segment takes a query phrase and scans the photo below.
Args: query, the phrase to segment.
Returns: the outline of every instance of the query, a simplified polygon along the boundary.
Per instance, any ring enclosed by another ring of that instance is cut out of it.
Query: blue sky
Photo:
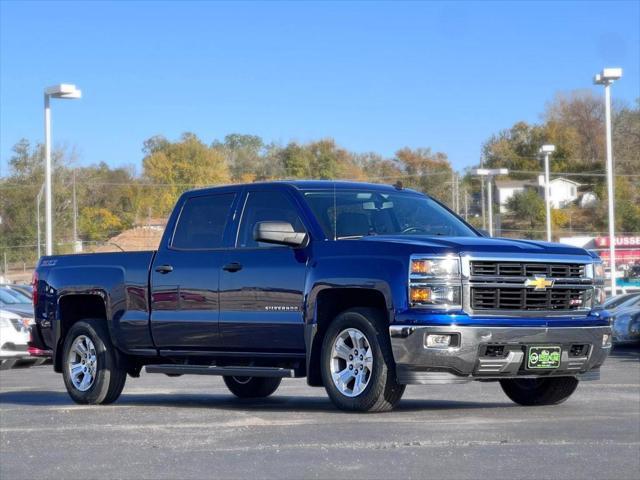
[[[556,92],[584,88],[603,93],[591,84],[592,75],[605,66],[622,66],[626,76],[614,86],[613,97],[631,102],[640,96],[640,2],[354,3],[214,3],[198,2],[82,3],[1,1],[0,6],[0,172],[4,176],[12,145],[21,138],[43,141],[42,92],[45,86],[59,82],[75,83],[84,91],[82,101],[55,101],[53,108],[54,143],[76,146],[82,164],[104,161],[112,165],[131,164],[140,168],[142,141],[157,133],[175,139],[184,131],[193,131],[207,142],[233,132],[252,133],[277,142],[334,137],[338,143],[356,152],[375,151],[388,156],[401,147],[426,147],[446,152],[457,169],[478,162],[482,141],[519,120],[536,122]]]

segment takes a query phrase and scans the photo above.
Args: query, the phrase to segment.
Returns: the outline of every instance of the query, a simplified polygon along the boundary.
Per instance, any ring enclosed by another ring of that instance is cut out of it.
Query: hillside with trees
[[[424,148],[400,148],[389,159],[374,152],[351,152],[330,138],[280,145],[253,135],[234,133],[219,139],[205,139],[186,132],[179,139],[169,139],[159,134],[142,143],[140,173],[135,166],[82,165],[72,147],[57,148],[54,152],[54,228],[56,251],[60,253],[73,251],[75,202],[76,236],[90,249],[104,244],[123,232],[166,218],[178,196],[185,190],[202,186],[281,179],[344,179],[392,184],[401,181],[404,186],[425,192],[450,205],[458,197],[458,212],[468,214],[470,222],[480,225],[478,200],[481,183],[467,169],[455,190],[454,173],[446,153]],[[605,199],[603,102],[588,91],[557,95],[546,107],[538,124],[519,122],[491,136],[482,147],[482,166],[494,168],[503,167],[511,169],[511,178],[535,181],[543,169],[538,150],[544,142],[557,145],[551,163],[552,177],[563,176],[579,182],[583,191],[593,192],[599,200]],[[37,199],[44,180],[43,147],[24,138],[14,145],[7,175],[0,179],[1,251],[6,252],[8,261],[32,264],[36,258],[37,232]],[[640,102],[633,106],[615,106],[613,127],[616,176],[617,231],[640,233]],[[508,205],[510,212],[499,216],[503,235],[542,239],[544,228],[544,202],[524,192],[512,199]],[[558,232],[602,232],[606,230],[605,202],[599,201],[593,207],[584,208],[574,205],[553,211],[554,229]],[[44,202],[40,202],[41,226],[44,232]]]

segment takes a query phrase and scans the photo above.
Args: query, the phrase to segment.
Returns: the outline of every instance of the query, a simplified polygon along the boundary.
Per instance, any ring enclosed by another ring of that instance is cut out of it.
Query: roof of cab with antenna
[[[291,186],[301,191],[314,190],[327,190],[331,189],[342,190],[358,190],[362,189],[373,190],[384,192],[398,192],[398,191],[421,194],[419,192],[396,185],[336,180],[279,180],[275,181],[256,182],[244,184],[222,185],[218,187],[213,186],[191,190],[191,192],[195,191],[200,192],[224,188],[228,189],[233,187],[240,188],[248,186],[284,185]]]

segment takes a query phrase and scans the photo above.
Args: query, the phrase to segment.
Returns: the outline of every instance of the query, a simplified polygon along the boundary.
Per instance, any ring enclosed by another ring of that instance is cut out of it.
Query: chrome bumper
[[[603,347],[603,334],[611,335],[611,328],[607,326],[594,327],[480,327],[438,326],[390,326],[390,334],[398,381],[404,384],[422,384],[459,383],[474,380],[495,380],[505,378],[518,378],[552,376],[575,376],[583,380],[599,380],[599,368],[609,354],[611,346]],[[525,370],[526,347],[533,345],[561,345],[562,353],[559,368],[551,370]],[[425,347],[426,334],[458,334],[459,345],[447,349]],[[485,355],[487,346],[504,346],[504,355],[498,356]],[[588,345],[587,353],[577,356],[570,355],[571,345]]]

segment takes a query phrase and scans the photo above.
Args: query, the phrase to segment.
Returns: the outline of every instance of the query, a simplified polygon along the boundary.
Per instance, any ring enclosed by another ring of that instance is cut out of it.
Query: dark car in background
[[[640,343],[640,292],[635,292],[619,295],[610,298],[602,305],[610,314],[613,336],[613,340],[615,344],[629,344]]]

